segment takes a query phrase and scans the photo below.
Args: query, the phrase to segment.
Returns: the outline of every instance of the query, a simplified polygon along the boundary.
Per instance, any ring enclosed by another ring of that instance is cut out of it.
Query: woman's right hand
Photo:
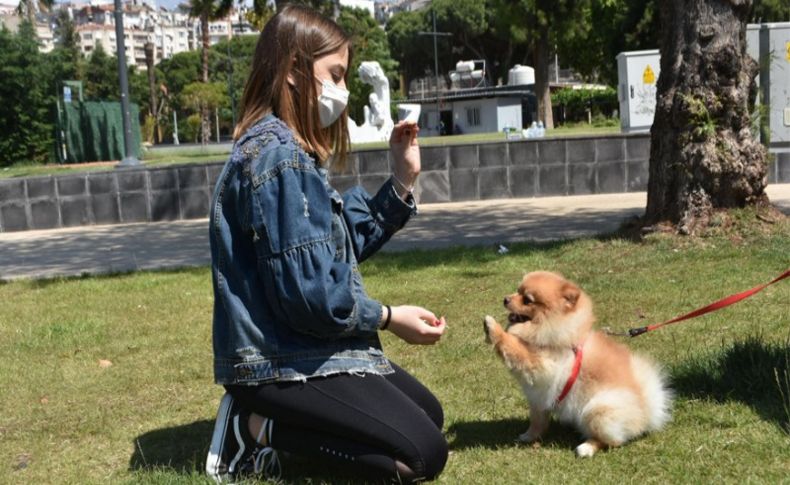
[[[444,318],[439,319],[431,312],[423,308],[416,306],[403,305],[391,307],[392,314],[390,323],[387,329],[409,344],[432,345],[439,341],[446,328],[446,322]]]

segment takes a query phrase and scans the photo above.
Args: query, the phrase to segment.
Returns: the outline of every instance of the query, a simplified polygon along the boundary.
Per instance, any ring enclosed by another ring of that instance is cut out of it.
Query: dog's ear
[[[573,309],[578,301],[581,291],[579,287],[574,284],[569,282],[565,282],[562,288],[562,296],[565,301],[566,308],[569,310]]]

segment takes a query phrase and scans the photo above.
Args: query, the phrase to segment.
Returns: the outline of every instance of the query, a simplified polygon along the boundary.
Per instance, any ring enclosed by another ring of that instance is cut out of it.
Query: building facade
[[[129,65],[146,69],[145,46],[149,42],[154,45],[154,64],[170,58],[179,53],[202,48],[202,27],[199,19],[190,17],[188,7],[182,4],[172,11],[162,7],[156,8],[154,0],[132,0],[123,4],[123,22],[126,59]],[[84,56],[89,57],[99,43],[108,55],[116,55],[115,13],[113,3],[93,0],[89,3],[68,2],[55,4],[52,12],[36,12],[36,27],[41,52],[49,52],[54,48],[56,19],[60,11],[66,11],[74,24],[80,50]],[[245,6],[237,6],[227,17],[209,23],[209,43],[213,45],[237,35],[255,35],[259,32],[245,19],[249,8]],[[15,32],[22,19],[17,13],[16,5],[12,5],[6,0],[0,0],[0,24]]]

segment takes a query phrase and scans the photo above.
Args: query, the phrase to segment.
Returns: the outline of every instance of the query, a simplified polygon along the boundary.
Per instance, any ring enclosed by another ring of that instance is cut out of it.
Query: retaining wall
[[[646,190],[648,177],[649,135],[637,135],[535,139],[421,148],[422,171],[415,194],[420,203],[430,203],[502,198],[614,193]],[[151,168],[117,169],[113,171],[0,180],[0,232],[69,227],[85,225],[161,221],[207,217],[211,193],[225,161],[212,163],[182,165]],[[359,183],[373,194],[391,173],[391,160],[388,150],[360,150],[351,154],[346,171],[332,176],[331,182],[340,191]],[[790,153],[778,154],[769,171],[769,183],[790,183]]]

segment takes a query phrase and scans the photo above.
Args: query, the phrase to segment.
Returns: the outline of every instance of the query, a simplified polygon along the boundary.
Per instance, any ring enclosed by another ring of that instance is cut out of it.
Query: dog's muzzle
[[[524,315],[514,314],[516,313],[510,313],[508,316],[508,320],[510,324],[524,323],[530,321],[530,318]]]

